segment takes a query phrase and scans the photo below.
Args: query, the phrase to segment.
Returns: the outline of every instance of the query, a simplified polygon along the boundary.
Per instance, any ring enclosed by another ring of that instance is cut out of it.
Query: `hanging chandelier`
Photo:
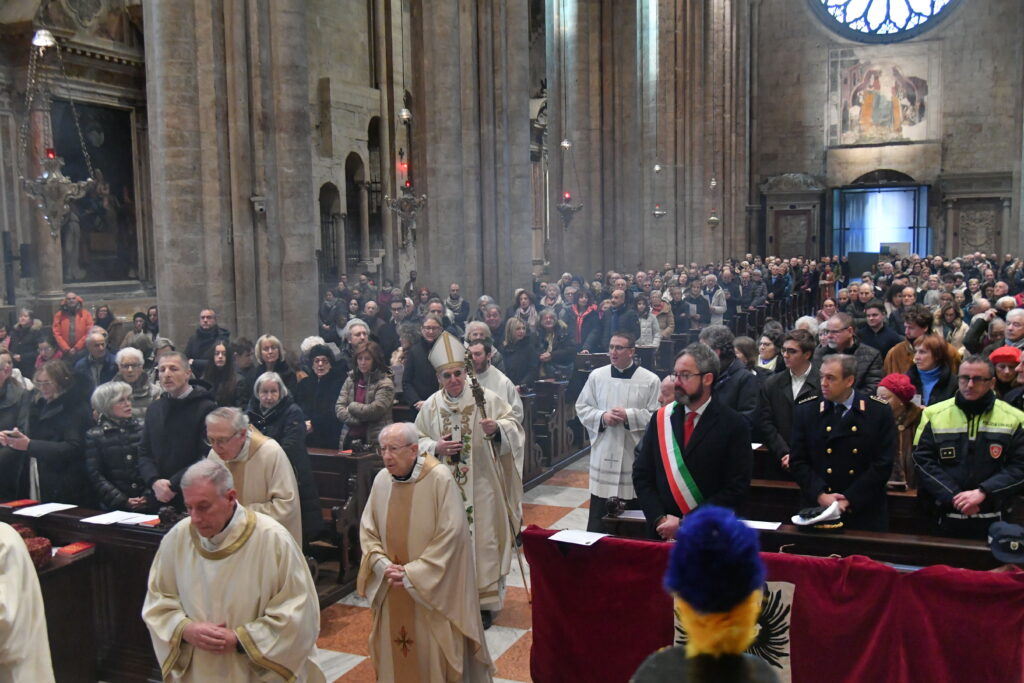
[[[22,189],[35,204],[50,227],[51,238],[59,239],[61,228],[74,200],[82,198],[95,184],[93,167],[85,145],[74,101],[69,94],[68,99],[83,158],[88,170],[87,180],[74,182],[62,172],[64,161],[52,147],[47,147],[43,156],[38,160],[41,168],[40,174],[32,180],[20,175]],[[25,95],[25,112],[19,136],[19,150],[24,151],[26,160],[31,158],[32,151],[28,143],[28,126],[36,100],[43,101],[48,97],[39,74],[39,62],[44,59],[47,50],[52,49],[56,54],[61,76],[65,83],[69,82],[59,44],[49,30],[41,29],[36,32],[32,41]],[[45,116],[44,123],[43,140],[52,140],[49,116]]]

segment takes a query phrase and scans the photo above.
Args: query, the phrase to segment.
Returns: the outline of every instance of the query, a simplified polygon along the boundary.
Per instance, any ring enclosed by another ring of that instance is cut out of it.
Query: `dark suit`
[[[753,457],[751,447],[750,430],[744,418],[713,397],[698,421],[690,440],[683,452],[683,459],[706,503],[737,509],[745,500],[751,482]],[[633,470],[633,482],[636,494],[647,521],[647,532],[650,538],[658,538],[655,531],[657,519],[667,514],[683,516],[672,495],[662,461],[658,439],[657,414],[655,414],[636,449]],[[677,404],[671,416],[672,429],[681,448],[683,443],[685,414],[683,406]]]
[[[889,527],[886,500],[886,484],[891,473],[896,444],[896,430],[892,411],[885,402],[855,391],[851,408],[841,418],[836,414],[830,401],[820,400],[798,405],[794,412],[790,451],[790,468],[801,490],[802,505],[815,507],[820,493],[841,493],[849,500],[850,508],[843,518],[845,526],[855,529],[884,531]]]
[[[799,403],[806,400],[812,400],[820,396],[820,374],[811,366],[804,384],[795,400],[792,391],[792,380],[789,370],[771,375],[762,383],[761,391],[760,432],[771,455],[778,460],[790,452],[790,442],[792,431],[794,407]]]
[[[772,299],[776,301],[785,301],[786,279],[782,275],[774,278],[769,277],[765,282],[767,289],[767,294],[772,295]]]

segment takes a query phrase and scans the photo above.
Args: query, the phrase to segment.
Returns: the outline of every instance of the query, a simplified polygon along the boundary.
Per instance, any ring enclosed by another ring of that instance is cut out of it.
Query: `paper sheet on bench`
[[[578,530],[562,530],[552,535],[549,540],[556,541],[560,541],[579,545],[588,546],[592,545],[602,538],[609,534],[605,534]]]
[[[781,522],[772,522],[749,520],[742,520],[748,527],[759,530],[776,530],[781,526]]]
[[[74,504],[47,503],[16,510],[13,514],[37,518],[51,513],[73,508],[78,507]]]
[[[131,524],[140,524],[146,521],[160,518],[156,515],[151,515],[126,511],[113,511],[110,512],[82,519],[81,522],[104,525],[108,525],[116,523]]]

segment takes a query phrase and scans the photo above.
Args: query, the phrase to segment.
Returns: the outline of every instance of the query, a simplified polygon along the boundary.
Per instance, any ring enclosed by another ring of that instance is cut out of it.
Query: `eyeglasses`
[[[770,342],[764,341],[766,342],[761,342],[757,345],[762,348],[767,347],[774,346],[774,344]]]
[[[801,353],[800,349],[789,348],[784,346],[780,352],[784,355],[795,355]]]
[[[240,430],[227,437],[218,437],[212,438],[208,437],[204,438],[204,443],[208,446],[214,448],[225,446],[240,435],[245,433],[245,430]]]
[[[710,373],[704,372],[692,373],[686,372],[681,373],[674,373],[674,375],[679,381],[686,382],[693,378],[702,376]]]
[[[448,380],[453,378],[459,378],[463,376],[464,372],[460,370],[449,372],[445,372],[441,373],[442,380]]]
[[[119,364],[119,368],[128,370],[133,369],[137,369],[142,367],[142,365],[138,363],[123,363]]]
[[[399,446],[391,446],[383,445],[379,446],[379,450],[382,454],[385,453],[398,452],[404,449],[419,445],[415,443],[411,443]]]
[[[963,385],[968,385],[971,383],[979,384],[990,381],[994,378],[990,377],[972,376],[960,375],[958,378],[959,383]]]

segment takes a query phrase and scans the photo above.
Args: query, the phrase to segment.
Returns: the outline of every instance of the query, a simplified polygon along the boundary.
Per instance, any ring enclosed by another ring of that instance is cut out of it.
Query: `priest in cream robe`
[[[232,475],[240,503],[252,511],[264,513],[285,527],[302,548],[301,513],[297,483],[292,466],[284,450],[275,440],[265,436],[249,424],[248,418],[239,408],[223,407],[210,412],[206,418],[207,443],[212,446],[208,458],[226,465]]]
[[[591,445],[589,475],[589,488],[591,494],[588,531],[606,532],[602,519],[606,513],[607,499],[613,497],[621,498],[632,506],[636,496],[632,480],[634,450],[643,435],[652,416],[659,406],[660,380],[656,375],[634,363],[636,338],[629,332],[621,332],[613,335],[609,342],[609,353],[611,364],[592,371],[576,402],[577,417],[589,433]]]
[[[490,681],[493,667],[486,647],[476,588],[476,579],[468,526],[460,494],[449,469],[439,463],[432,455],[419,453],[417,428],[411,423],[396,423],[384,428],[379,437],[384,467],[375,478],[361,522],[360,533],[362,557],[356,590],[369,600],[374,619],[368,648],[379,681],[418,682]]]
[[[489,389],[502,398],[511,406],[514,417],[522,424],[524,417],[524,410],[522,401],[518,391],[510,379],[500,370],[494,367],[490,362],[492,347],[490,340],[486,339],[468,341],[466,346],[473,364],[474,372],[481,386]]]
[[[25,543],[20,534],[7,524],[0,522],[0,683],[19,683],[23,681],[35,683],[54,683],[54,674],[52,669],[44,607],[38,577]],[[91,652],[82,656],[92,656]]]
[[[467,380],[464,345],[449,333],[441,333],[428,357],[436,371],[441,388],[424,402],[416,419],[416,426],[420,434],[420,451],[432,454],[452,472],[462,500],[473,541],[477,586],[485,627],[489,626],[493,611],[500,610],[504,600],[505,578],[510,570],[514,539],[519,530],[521,516],[522,472],[525,432],[506,401],[486,388],[481,387],[487,419],[481,414]]]
[[[268,516],[240,505],[230,473],[222,463],[208,458],[189,467],[181,481],[185,505],[191,515],[174,526],[163,539],[152,564],[142,616],[148,628],[165,681],[233,683],[247,681],[283,681],[322,682],[326,680],[316,660],[316,642],[319,632],[319,607],[316,591],[304,558],[288,531]]]

